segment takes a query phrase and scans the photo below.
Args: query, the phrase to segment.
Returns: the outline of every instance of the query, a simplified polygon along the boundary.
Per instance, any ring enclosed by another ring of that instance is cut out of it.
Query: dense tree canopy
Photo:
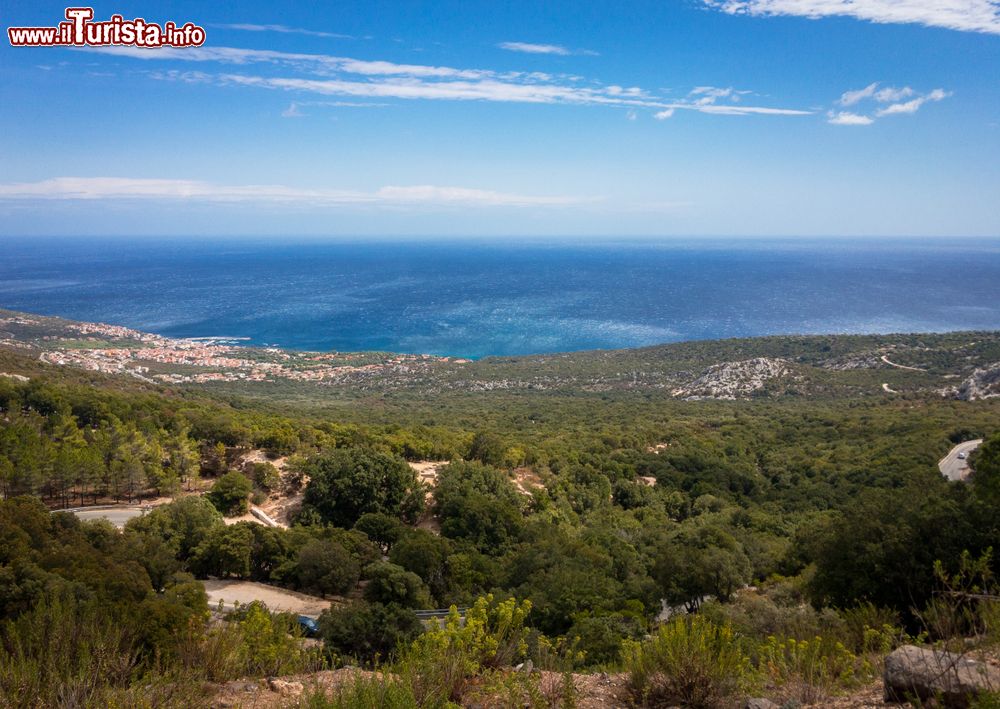
[[[302,472],[310,478],[304,496],[304,514],[315,513],[321,521],[349,529],[366,513],[382,513],[408,521],[414,521],[423,507],[423,492],[412,469],[403,460],[378,451],[362,449],[337,449],[313,456],[302,463]]]

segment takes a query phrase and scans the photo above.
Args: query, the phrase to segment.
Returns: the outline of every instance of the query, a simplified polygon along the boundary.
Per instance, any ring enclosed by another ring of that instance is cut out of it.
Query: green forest
[[[735,706],[748,695],[819,704],[876,678],[884,654],[902,643],[1000,642],[995,553],[1000,544],[1000,397],[969,402],[926,392],[879,396],[832,389],[810,395],[781,390],[736,400],[679,400],[652,388],[593,391],[577,387],[476,392],[449,388],[358,393],[336,400],[217,388],[171,387],[48,365],[6,349],[0,359],[0,390],[0,706],[209,706],[220,683],[353,667],[369,670],[332,692],[308,691],[288,702],[304,706],[575,706],[574,676],[621,676],[623,696],[635,706]],[[295,619],[256,602],[233,610],[211,607],[203,579],[244,579],[332,600],[313,637]],[[275,495],[300,496],[286,528],[227,520]],[[119,530],[106,521],[83,521],[64,509],[120,503],[147,504],[148,510]],[[981,438],[968,482],[947,482],[936,463],[956,443]],[[408,464],[437,461],[433,485]],[[416,611],[450,608],[451,616],[432,624]]]

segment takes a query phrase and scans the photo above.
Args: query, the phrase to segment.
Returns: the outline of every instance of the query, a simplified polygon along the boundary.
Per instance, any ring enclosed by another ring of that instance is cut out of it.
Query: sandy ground
[[[544,485],[540,477],[530,467],[518,467],[513,470],[513,481],[516,488],[522,495],[531,496],[533,490],[538,489],[544,489]]]
[[[208,596],[209,606],[215,608],[221,601],[228,609],[236,603],[247,604],[255,600],[265,603],[272,611],[284,611],[316,617],[330,606],[330,601],[320,598],[255,582],[228,580],[207,580],[203,582]]]
[[[428,486],[428,488],[433,488],[436,484],[438,473],[441,468],[448,465],[450,461],[411,461],[407,464],[415,471],[420,482]]]

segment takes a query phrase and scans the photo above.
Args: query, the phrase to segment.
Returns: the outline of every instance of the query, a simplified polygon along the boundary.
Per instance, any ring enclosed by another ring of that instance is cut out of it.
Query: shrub
[[[318,650],[304,648],[299,641],[298,625],[291,616],[283,614],[271,615],[264,604],[254,601],[246,607],[244,617],[239,623],[241,639],[239,657],[246,676],[273,676],[322,669],[324,664]]]
[[[828,638],[816,637],[811,640],[779,639],[771,636],[760,649],[759,666],[773,685],[784,690],[788,697],[804,703],[820,703],[838,690],[855,686],[860,678],[867,678],[873,674],[871,665],[855,656],[841,642]]]
[[[697,615],[675,618],[659,628],[651,638],[643,642],[626,641],[623,647],[624,662],[628,674],[627,686],[635,701],[650,707],[683,706],[706,709],[719,706],[726,700],[752,687],[756,678],[750,659],[744,650],[743,644],[728,625],[720,625]]]
[[[355,602],[344,606],[332,607],[319,617],[320,633],[328,648],[341,656],[352,658],[359,662],[371,664],[390,657],[398,647],[411,641],[424,630],[420,622],[412,611],[397,605],[386,606],[378,603]]]
[[[388,554],[394,544],[399,540],[403,533],[404,527],[398,519],[382,513],[367,513],[362,515],[354,526],[354,529],[363,533],[374,543],[378,545],[383,554]]]
[[[358,674],[350,682],[340,686],[329,697],[321,690],[306,694],[299,705],[301,709],[416,709],[418,705],[409,685],[399,679],[382,674],[367,676]]]
[[[87,706],[104,692],[127,688],[139,668],[138,639],[129,624],[117,623],[96,604],[81,604],[69,594],[44,597],[32,610],[0,627],[0,707]]]
[[[566,636],[576,639],[575,650],[583,653],[585,666],[590,667],[616,665],[621,660],[621,648],[623,640],[640,638],[644,632],[642,618],[615,613],[611,614],[592,616],[588,614],[580,614]]]
[[[248,510],[248,498],[253,490],[253,485],[247,477],[240,473],[232,471],[225,474],[214,483],[210,491],[206,496],[218,510],[227,516],[235,516],[246,514]]]
[[[987,692],[979,695],[973,699],[970,705],[970,709],[1000,709],[1000,692]]]
[[[261,490],[268,492],[276,490],[281,485],[281,477],[277,468],[272,464],[268,462],[259,462],[252,465],[249,471],[249,475],[255,486]]]
[[[411,522],[416,520],[424,506],[424,493],[414,471],[401,459],[379,452],[363,449],[336,449],[311,457],[301,465],[301,471],[310,478],[304,494],[303,513],[314,512],[323,521],[339,527],[350,528],[366,513],[375,512],[397,517]]]
[[[420,577],[415,574],[389,562],[375,562],[364,571],[369,580],[365,587],[364,594],[366,601],[387,604],[396,604],[410,608],[429,608],[431,603],[430,594]]]
[[[399,672],[411,685],[419,704],[435,706],[449,702],[460,702],[471,679],[502,667],[508,667],[524,657],[527,650],[527,633],[524,622],[531,608],[530,601],[517,602],[514,598],[495,604],[492,594],[479,599],[466,613],[464,625],[458,611],[453,606],[443,628],[429,631],[417,638],[399,660]]]
[[[292,572],[298,589],[323,595],[346,593],[355,587],[360,577],[360,568],[358,563],[344,546],[334,540],[318,539],[307,543],[299,550]]]

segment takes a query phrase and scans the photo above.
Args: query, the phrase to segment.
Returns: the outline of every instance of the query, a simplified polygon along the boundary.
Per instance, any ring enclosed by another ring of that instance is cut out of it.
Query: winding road
[[[120,506],[94,507],[56,511],[67,511],[72,513],[82,520],[106,519],[119,528],[123,528],[127,522],[131,519],[145,514],[151,508],[137,505],[131,506],[124,505]]]
[[[982,442],[982,439],[967,441],[954,446],[948,454],[940,460],[938,465],[941,473],[951,481],[964,481],[971,471],[968,465],[968,461],[967,456],[973,452]],[[965,457],[958,457],[964,452]]]

